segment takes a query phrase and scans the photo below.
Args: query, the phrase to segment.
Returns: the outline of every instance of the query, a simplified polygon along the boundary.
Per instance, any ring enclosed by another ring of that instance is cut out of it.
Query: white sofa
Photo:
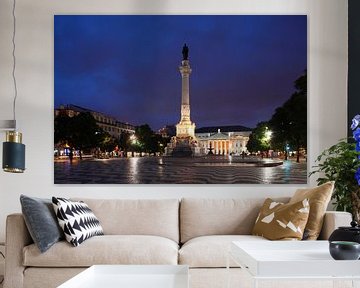
[[[175,265],[179,264],[190,265],[190,288],[225,288],[227,277],[226,268],[226,255],[231,241],[238,240],[269,241],[261,237],[250,235],[258,213],[264,199],[200,199],[186,198],[181,200],[175,199],[110,200],[88,199],[80,199],[88,204],[100,221],[105,235],[91,238],[78,247],[73,247],[65,241],[60,241],[42,255],[38,249],[33,243],[25,224],[22,214],[13,214],[8,216],[6,230],[6,255],[4,288],[48,288],[55,287],[92,265],[97,264],[168,264]],[[325,240],[336,227],[350,224],[351,218],[350,213],[340,212],[326,212],[321,238]],[[234,263],[230,263],[232,267],[231,272],[231,288],[239,285],[243,279],[242,272]],[[280,201],[286,201],[289,199],[276,199]]]

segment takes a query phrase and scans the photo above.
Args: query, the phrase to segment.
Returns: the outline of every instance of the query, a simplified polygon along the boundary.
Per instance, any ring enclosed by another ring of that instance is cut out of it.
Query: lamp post
[[[288,160],[288,155],[290,148],[289,144],[287,143],[286,142],[285,149],[285,160]]]
[[[135,134],[133,134],[130,136],[131,148],[132,157],[134,157],[134,150],[135,146],[137,143],[137,138]]]
[[[264,139],[266,143],[267,144],[269,149],[268,148],[266,155],[267,153],[267,159],[269,156],[270,144],[272,133],[272,131],[266,126],[265,128]]]
[[[272,131],[268,130],[265,132],[265,140],[269,142],[270,142],[272,134]]]

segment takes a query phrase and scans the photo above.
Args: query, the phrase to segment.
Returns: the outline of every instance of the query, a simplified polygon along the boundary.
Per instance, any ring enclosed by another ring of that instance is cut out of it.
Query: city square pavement
[[[166,184],[281,184],[307,184],[307,163],[303,162],[297,163],[293,160],[276,163],[271,166],[271,160],[262,162],[265,165],[260,165],[247,161],[232,161],[228,159],[221,159],[216,160],[196,157],[192,158],[152,157],[133,157],[129,158],[98,159],[76,160],[70,162],[70,160],[54,161],[54,184],[61,184]]]

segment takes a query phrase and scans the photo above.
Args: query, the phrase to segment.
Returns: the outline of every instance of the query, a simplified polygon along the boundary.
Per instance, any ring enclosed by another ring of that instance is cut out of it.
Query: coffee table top
[[[57,288],[96,288],[100,287],[113,288],[117,287],[126,288],[188,288],[188,266],[182,265],[94,265],[62,284]]]
[[[256,277],[273,277],[277,278],[282,277],[345,277],[360,277],[360,260],[334,260],[329,253],[329,245],[328,241],[263,241],[259,242],[249,241],[237,241],[232,243],[230,253],[236,262],[241,266],[246,267],[251,274]]]

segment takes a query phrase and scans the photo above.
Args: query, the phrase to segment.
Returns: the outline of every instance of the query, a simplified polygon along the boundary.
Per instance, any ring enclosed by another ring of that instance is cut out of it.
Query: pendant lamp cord
[[[13,60],[13,65],[12,74],[14,86],[14,90],[15,94],[14,93],[13,108],[13,119],[15,122],[15,131],[16,129],[16,109],[17,89],[17,84],[15,75],[16,65],[16,59],[15,52],[16,46],[15,42],[16,28],[16,17],[15,12],[16,4],[16,0],[13,0],[13,7],[12,11],[13,21],[13,31],[12,40],[13,48],[12,52]]]

